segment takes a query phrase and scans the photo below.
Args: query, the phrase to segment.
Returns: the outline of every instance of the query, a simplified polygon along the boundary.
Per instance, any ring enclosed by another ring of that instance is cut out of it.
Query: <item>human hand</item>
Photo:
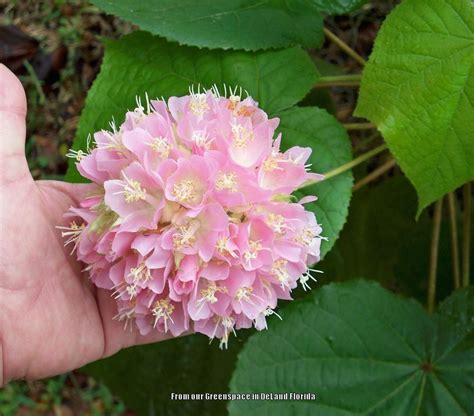
[[[60,232],[55,227],[64,223],[63,214],[72,205],[76,205],[87,190],[88,185],[72,184],[55,181],[34,181],[29,172],[24,150],[26,127],[26,97],[20,81],[4,65],[0,64],[0,309],[0,386],[15,378],[36,379],[64,372],[108,356],[128,346],[164,340],[171,336],[157,332],[146,336],[141,336],[136,329],[124,331],[123,324],[112,319],[116,312],[116,304],[108,291],[96,288],[81,272],[81,265],[69,254],[70,248],[64,248]]]

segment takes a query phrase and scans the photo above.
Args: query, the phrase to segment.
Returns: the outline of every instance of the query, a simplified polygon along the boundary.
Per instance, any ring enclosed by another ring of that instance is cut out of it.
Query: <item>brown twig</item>
[[[464,211],[463,214],[463,252],[462,275],[462,281],[463,287],[469,286],[470,276],[470,249],[471,227],[471,206],[472,190],[471,183],[466,183],[463,188]]]
[[[392,158],[386,162],[373,171],[369,174],[357,182],[355,184],[352,189],[353,191],[354,192],[358,190],[372,181],[379,177],[386,172],[392,168],[396,165],[396,160]]]
[[[459,288],[461,283],[460,276],[459,252],[458,241],[457,225],[456,216],[456,203],[455,198],[453,192],[447,194],[448,207],[450,222],[451,246],[452,265],[453,271],[453,280],[454,288],[457,289]]]
[[[442,204],[443,200],[442,198],[435,203],[433,222],[432,236],[430,252],[430,261],[428,281],[427,306],[428,312],[432,313],[434,310],[436,294],[436,288],[437,266],[438,261],[439,241],[440,230],[442,209]]]
[[[363,66],[367,63],[366,62],[364,58],[356,52],[353,49],[327,28],[324,28],[324,32],[327,38],[335,44],[348,55],[351,57]]]

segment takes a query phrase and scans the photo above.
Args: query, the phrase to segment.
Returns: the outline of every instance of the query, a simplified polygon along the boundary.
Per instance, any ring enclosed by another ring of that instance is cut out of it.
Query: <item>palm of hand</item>
[[[131,345],[161,340],[168,337],[157,333],[142,338],[136,331],[124,331],[122,324],[112,319],[116,312],[115,303],[108,292],[94,287],[81,272],[81,265],[69,254],[70,248],[64,248],[60,232],[55,227],[64,223],[63,213],[80,198],[87,189],[87,185],[76,185],[53,181],[34,181],[29,173],[24,153],[26,103],[24,93],[20,83],[12,73],[0,64],[0,182],[1,186],[0,213],[1,240],[0,245],[0,354],[2,368],[0,372],[0,385],[12,378],[38,378],[67,371],[116,352],[120,349]]]

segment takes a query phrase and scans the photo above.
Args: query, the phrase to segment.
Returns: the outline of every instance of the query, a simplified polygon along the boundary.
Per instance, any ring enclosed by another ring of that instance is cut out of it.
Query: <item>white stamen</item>
[[[265,316],[275,315],[281,320],[283,320],[283,318],[275,311],[269,307],[268,308],[263,311],[265,312],[263,312]]]
[[[221,322],[224,328],[224,333],[221,339],[219,346],[220,349],[227,349],[228,345],[228,340],[230,332],[233,332],[235,337],[236,335],[234,327],[235,320],[231,317],[223,317]]]
[[[317,282],[317,279],[311,275],[311,272],[318,273],[323,273],[322,271],[315,269],[309,268],[309,266],[305,273],[302,274],[299,279],[304,291],[311,288],[308,283],[310,279],[314,281],[315,282]]]
[[[159,136],[152,139],[152,141],[148,144],[154,151],[158,153],[160,157],[164,159],[169,157],[170,152],[172,148],[171,144],[163,137]]]
[[[137,202],[141,200],[145,200],[147,196],[147,191],[141,187],[141,183],[139,181],[129,178],[122,172],[125,179],[125,182],[122,181],[123,191],[116,192],[115,194],[124,194],[126,203],[133,203]]]
[[[137,267],[133,268],[130,269],[130,273],[129,276],[133,276],[133,280],[134,284],[136,284],[141,281],[142,282],[146,282],[152,279],[151,273],[147,266],[146,267],[145,263],[140,263]]]
[[[250,265],[251,260],[257,259],[258,253],[261,249],[262,251],[262,246],[259,241],[250,240],[249,243],[249,250],[245,251],[243,255],[248,264]]]
[[[152,310],[153,315],[155,316],[154,326],[155,328],[158,322],[162,317],[163,319],[165,329],[165,333],[168,332],[168,328],[167,324],[168,318],[173,324],[174,322],[171,316],[174,310],[174,306],[171,304],[169,299],[161,299],[156,301]]]
[[[172,235],[173,243],[174,248],[179,250],[180,249],[190,247],[194,244],[195,240],[196,240],[195,233],[199,227],[199,222],[195,220],[192,220],[186,224],[177,227],[177,232]]]
[[[240,301],[243,299],[249,302],[250,302],[250,296],[252,295],[253,289],[252,287],[240,287],[237,291],[235,297],[236,300]]]
[[[200,85],[198,85],[198,93],[194,93],[193,87],[190,88],[190,96],[191,94],[190,103],[190,108],[193,114],[201,118],[203,117],[205,113],[209,110],[209,106],[207,102],[207,97],[206,93],[200,93]]]
[[[218,239],[216,244],[216,248],[221,255],[225,255],[228,254],[232,257],[237,258],[238,256],[233,249],[228,248],[229,237],[223,237],[219,239]]]
[[[196,183],[192,180],[184,180],[174,184],[172,192],[173,196],[180,202],[191,202],[198,197]]]
[[[199,131],[195,131],[192,135],[192,140],[196,145],[197,146],[206,150],[209,150],[212,143],[215,139],[214,138],[210,139],[208,135],[204,132]]]
[[[286,229],[288,228],[286,224],[285,218],[282,215],[273,213],[269,213],[267,217],[266,218],[266,222],[273,230],[274,231],[279,234],[284,234]]]
[[[113,150],[121,152],[127,150],[122,142],[120,133],[116,131],[116,128],[114,122],[110,122],[113,129],[113,133],[102,129],[102,133],[108,138],[108,143],[103,143],[97,144],[97,148],[105,150]]]
[[[215,304],[218,300],[215,294],[219,292],[222,293],[227,293],[227,287],[218,286],[214,281],[209,281],[207,289],[202,289],[200,293],[202,297],[197,301],[198,309],[198,313],[200,312],[206,303]]]
[[[56,226],[56,228],[62,230],[66,230],[61,232],[61,236],[64,238],[67,237],[66,242],[65,240],[64,247],[72,243],[73,247],[71,254],[75,252],[80,241],[81,236],[83,231],[85,227],[84,223],[78,225],[75,221],[71,222],[69,227],[63,226]]]
[[[124,321],[124,330],[126,330],[128,325],[129,326],[129,330],[132,331],[133,327],[131,323],[135,315],[134,306],[135,308],[135,301],[131,301],[130,304],[130,308],[128,309],[123,310],[117,313],[113,318],[115,320],[120,321],[118,322]]]
[[[290,288],[289,282],[288,282],[290,277],[286,267],[288,262],[286,261],[288,260],[280,259],[273,263],[272,269],[272,273],[278,280],[281,284],[282,289],[285,289],[285,287]]]
[[[216,189],[219,190],[224,190],[224,189],[228,190],[232,192],[236,192],[237,190],[237,177],[236,173],[231,171],[231,172],[226,173],[222,172],[219,173],[216,182]]]
[[[254,141],[254,134],[252,130],[249,130],[240,124],[233,124],[231,128],[233,139],[233,144],[238,148],[244,148],[250,143]]]

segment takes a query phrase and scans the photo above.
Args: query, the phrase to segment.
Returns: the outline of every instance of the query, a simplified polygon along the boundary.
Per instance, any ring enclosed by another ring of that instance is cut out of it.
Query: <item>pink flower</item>
[[[220,96],[216,89],[163,101],[147,101],[145,109],[138,100],[136,109],[126,113],[125,120],[118,129],[112,122],[112,130],[94,133],[94,147],[69,153],[76,159],[79,172],[97,185],[94,191],[66,214],[74,220],[69,227],[58,227],[96,286],[110,290],[117,303],[117,319],[127,325],[134,323],[142,334],[159,330],[177,336],[190,329],[221,340],[221,345],[227,345],[230,335],[240,328],[256,327],[259,331],[267,327],[266,317],[275,313],[278,299],[291,299],[291,291],[300,283],[306,291],[314,277],[308,265],[319,261],[321,228],[312,212],[305,211],[303,204],[317,199],[309,195],[296,204],[289,195],[308,181],[320,180],[321,176],[307,172],[311,148],[294,147],[282,153],[280,149],[281,134],[273,140],[279,120],[269,118],[250,96],[243,100],[232,90],[229,98]]]

